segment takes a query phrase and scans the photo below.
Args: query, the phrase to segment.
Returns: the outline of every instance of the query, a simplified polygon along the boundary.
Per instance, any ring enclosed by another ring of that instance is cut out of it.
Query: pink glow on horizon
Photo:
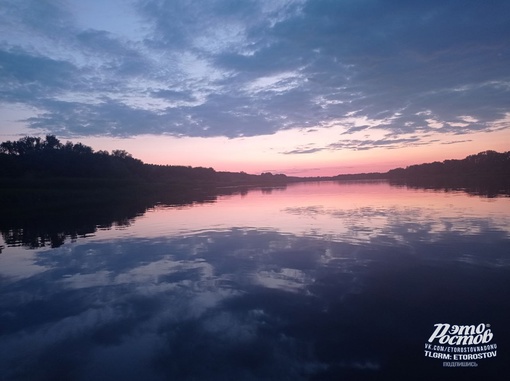
[[[454,143],[455,136],[439,139],[433,143],[415,146],[406,146],[396,149],[377,147],[365,150],[344,149],[340,150],[330,150],[324,149],[310,154],[289,154],[285,152],[303,144],[313,138],[317,139],[317,145],[327,146],[327,142],[336,137],[330,130],[310,136],[299,131],[285,131],[274,135],[232,139],[218,137],[214,138],[178,138],[170,136],[162,136],[146,135],[129,138],[95,137],[80,137],[68,139],[57,136],[63,143],[67,141],[79,142],[91,146],[95,151],[102,150],[112,151],[118,149],[125,150],[137,158],[148,164],[177,165],[212,168],[217,171],[244,172],[252,174],[259,174],[264,172],[281,173],[291,176],[307,177],[376,172],[385,172],[391,169],[430,162],[452,159],[462,159],[469,155],[489,150],[505,152],[510,150],[510,129],[503,129],[490,133],[474,133],[465,137],[463,142]],[[6,135],[3,140],[18,140],[20,135]],[[25,134],[30,136],[30,130]]]

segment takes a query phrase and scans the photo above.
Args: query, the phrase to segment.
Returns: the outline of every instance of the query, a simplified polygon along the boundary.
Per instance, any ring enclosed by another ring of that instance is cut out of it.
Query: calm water
[[[28,229],[4,229],[0,259],[0,380],[369,380],[464,379],[507,380],[510,374],[510,316],[508,299],[510,288],[510,198],[484,198],[461,193],[399,188],[383,183],[327,183],[294,184],[284,189],[253,190],[241,195],[221,196],[210,202],[176,206],[159,206],[112,224],[101,223],[74,233],[61,232],[59,244],[45,239],[44,226],[31,226],[31,239],[26,239]],[[451,324],[445,336],[431,338],[437,324]],[[466,325],[463,333],[455,335],[453,325]],[[455,340],[475,340],[469,343],[457,344]]]

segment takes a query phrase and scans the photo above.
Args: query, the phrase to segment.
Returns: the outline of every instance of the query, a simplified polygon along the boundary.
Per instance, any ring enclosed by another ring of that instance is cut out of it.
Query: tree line
[[[442,162],[434,162],[393,169],[385,173],[369,173],[337,176],[328,178],[305,178],[289,177],[283,174],[263,173],[259,175],[248,174],[243,172],[219,172],[211,168],[183,166],[146,164],[124,150],[114,150],[110,152],[102,150],[95,152],[92,148],[81,143],[62,142],[53,135],[46,135],[45,138],[27,136],[15,141],[7,141],[0,144],[0,179],[37,179],[66,178],[126,180],[154,183],[170,183],[182,187],[191,186],[195,187],[255,185],[279,185],[294,181],[321,180],[349,180],[388,179],[394,181],[439,183],[438,182],[496,182],[510,184],[510,152],[483,151],[460,160],[446,160]]]
[[[499,153],[495,151],[489,150],[476,154],[467,156],[466,158],[458,160],[446,160],[442,162],[435,162],[409,166],[405,168],[399,168],[393,169],[387,172],[387,178],[392,179],[440,180],[510,180],[510,151]]]
[[[132,218],[157,204],[172,205],[188,205],[213,201],[219,194],[231,194],[237,192],[246,192],[249,186],[282,186],[290,179],[285,176],[268,173],[253,175],[245,173],[219,172],[212,168],[145,164],[124,150],[96,151],[82,143],[62,142],[53,135],[48,135],[44,138],[34,137],[24,137],[16,141],[7,141],[0,144],[0,227],[5,242],[22,242],[30,247],[38,247],[47,245],[58,246],[68,237],[73,237],[93,231],[99,220],[103,226]],[[41,232],[41,225],[46,228]]]
[[[120,179],[153,183],[168,183],[193,186],[216,186],[282,184],[289,180],[286,175],[278,174],[264,173],[260,175],[253,175],[242,172],[218,172],[211,168],[184,166],[147,164],[136,158],[124,150],[114,150],[110,152],[103,150],[95,152],[92,148],[81,143],[62,142],[52,134],[44,138],[27,136],[15,141],[7,141],[0,144],[0,178],[9,179],[38,179],[61,178],[94,179]]]

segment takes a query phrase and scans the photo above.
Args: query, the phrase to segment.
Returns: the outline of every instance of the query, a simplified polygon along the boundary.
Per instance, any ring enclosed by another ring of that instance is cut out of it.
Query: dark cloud
[[[369,129],[371,127],[368,125],[364,125],[362,126],[358,126],[349,128],[349,129],[342,133],[342,135],[346,135],[361,131]]]
[[[100,59],[100,69],[114,76],[126,76],[128,79],[133,76],[144,75],[154,69],[154,66],[150,59],[144,55],[137,44],[127,44],[122,42],[107,32],[94,30],[86,30],[78,33],[75,37],[76,43],[81,50],[92,57],[96,57]]]
[[[457,140],[455,141],[446,141],[441,143],[441,144],[446,145],[458,144],[459,143],[469,142],[472,140]]]
[[[156,90],[151,92],[150,94],[155,97],[161,98],[174,101],[179,101],[192,102],[196,101],[196,98],[192,96],[193,95],[182,91],[178,91],[167,89],[162,89],[160,90]]]
[[[463,134],[491,129],[491,123],[506,116],[510,102],[510,52],[509,3],[503,0],[483,4],[477,1],[438,0],[423,2],[391,1],[370,1],[344,2],[330,0],[266,2],[205,1],[198,4],[182,1],[167,2],[143,0],[134,9],[143,24],[136,26],[141,32],[138,41],[106,31],[80,27],[75,21],[73,6],[52,2],[5,2],[1,19],[5,36],[0,43],[0,77],[2,84],[1,98],[3,102],[20,102],[37,108],[40,113],[27,121],[32,128],[61,133],[127,136],[150,133],[183,136],[251,136],[274,133],[283,129],[320,126],[350,116],[379,121],[382,128],[393,134],[425,133],[432,130],[428,121],[431,115],[444,127],[432,129],[437,133]],[[397,143],[345,141],[342,147],[393,146]],[[346,134],[358,133],[369,126],[347,126]],[[472,117],[459,125],[460,116]]]
[[[2,86],[0,93],[1,99],[6,102],[22,102],[33,103],[46,97],[51,97],[61,91],[69,89],[72,85],[74,80],[80,77],[79,70],[71,63],[65,61],[52,59],[41,55],[34,55],[20,49],[12,49],[10,50],[0,50],[0,79]]]
[[[165,132],[161,119],[157,114],[148,110],[133,108],[122,103],[106,99],[97,104],[92,104],[76,102],[48,101],[41,104],[47,111],[27,120],[31,128],[45,130],[64,136],[75,136],[84,135],[97,136],[101,135],[124,136],[136,135],[141,127],[148,133],[153,133],[157,134]]]
[[[328,146],[328,149],[338,150],[339,149],[366,150],[384,147],[384,148],[393,149],[412,146],[427,144],[417,137],[410,137],[412,138],[388,139],[372,140],[368,139],[364,140],[349,140],[341,141],[332,144]]]
[[[4,25],[8,27],[7,31],[11,26],[26,33],[32,33],[45,36],[52,38],[61,38],[66,36],[61,34],[63,30],[71,31],[74,22],[72,13],[69,10],[64,2],[60,1],[43,0],[39,1],[25,0],[6,0],[1,2],[0,17]]]
[[[290,151],[282,152],[284,154],[309,154],[322,151],[325,148],[313,148],[299,147],[295,149]]]
[[[377,140],[367,139],[359,140],[361,139],[345,139],[328,145],[323,147],[299,147],[293,150],[282,152],[282,154],[292,155],[295,154],[309,154],[326,150],[358,150],[356,151],[368,150],[378,148],[395,149],[412,146],[416,146],[429,144],[433,142],[437,142],[439,140],[430,140],[432,139],[425,140],[421,137],[416,136],[407,138],[397,138],[390,136],[386,138]]]

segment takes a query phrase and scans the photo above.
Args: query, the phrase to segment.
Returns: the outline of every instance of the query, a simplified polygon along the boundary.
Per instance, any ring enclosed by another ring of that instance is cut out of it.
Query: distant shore
[[[448,160],[393,169],[384,173],[341,174],[328,177],[295,177],[267,172],[258,175],[241,172],[220,172],[212,168],[146,164],[122,150],[95,152],[92,148],[79,143],[67,142],[63,144],[54,136],[48,135],[44,138],[27,136],[16,141],[8,141],[0,144],[0,206],[5,210],[24,209],[86,207],[131,202],[140,204],[183,202],[210,198],[220,193],[231,192],[257,187],[281,187],[291,183],[314,181],[384,180],[396,185],[427,188],[457,189],[488,196],[510,193],[510,152],[484,151],[461,160]]]

